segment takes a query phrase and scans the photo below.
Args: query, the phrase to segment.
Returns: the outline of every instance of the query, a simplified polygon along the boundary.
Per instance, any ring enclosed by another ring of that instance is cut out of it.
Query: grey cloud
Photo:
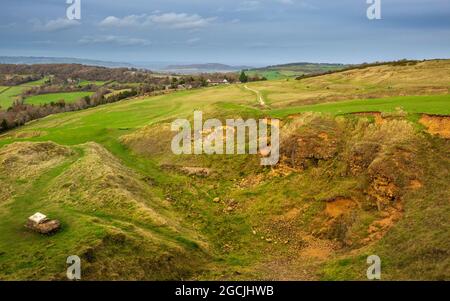
[[[109,16],[102,20],[100,23],[101,26],[110,27],[123,27],[138,26],[144,23],[147,15],[130,15],[122,18],[120,18],[113,16]]]
[[[260,8],[261,6],[261,2],[257,0],[246,0],[239,4],[237,11],[252,11]]]
[[[282,4],[294,4],[294,1],[292,0],[275,0],[278,2]]]
[[[79,22],[75,20],[71,20],[64,18],[58,18],[58,19],[47,21],[49,22],[44,23],[39,20],[33,20],[32,22],[34,31],[49,32],[59,31],[69,29],[76,26],[80,25],[80,22]]]
[[[202,39],[198,38],[193,38],[189,39],[185,42],[188,44],[194,44],[200,41]]]
[[[145,14],[141,15],[131,15],[120,18],[113,16],[109,16],[100,22],[100,26],[107,27],[130,27],[158,25],[171,28],[180,29],[194,29],[204,27],[208,25],[217,18],[214,17],[206,18],[196,14],[178,13],[163,13],[148,15]]]
[[[154,23],[174,28],[187,29],[193,29],[207,26],[207,25],[216,19],[215,17],[209,18],[204,18],[196,14],[191,15],[184,13],[167,13],[159,15],[153,15],[148,18]]]

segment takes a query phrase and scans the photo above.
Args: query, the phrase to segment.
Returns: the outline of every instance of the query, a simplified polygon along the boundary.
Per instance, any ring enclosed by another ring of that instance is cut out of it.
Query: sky
[[[205,63],[209,62],[230,64],[261,65],[301,62],[357,63],[403,59],[450,58],[450,0],[381,0],[381,20],[370,20],[367,16],[368,2],[377,0],[164,0],[129,0],[123,1],[101,0],[81,0],[81,20],[68,20],[66,13],[68,0],[2,0],[0,4],[0,55],[16,56],[72,57],[124,62],[154,62]]]

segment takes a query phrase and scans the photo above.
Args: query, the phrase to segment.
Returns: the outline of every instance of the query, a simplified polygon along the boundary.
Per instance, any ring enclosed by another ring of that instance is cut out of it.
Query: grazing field
[[[65,255],[79,254],[83,261],[83,280],[137,280],[194,279],[241,280],[245,279],[316,280],[366,279],[367,255],[376,254],[391,260],[383,260],[383,279],[450,279],[447,267],[450,263],[448,234],[449,140],[429,133],[418,122],[422,113],[449,115],[449,61],[432,61],[404,67],[383,66],[350,71],[297,81],[271,81],[248,83],[249,87],[261,93],[267,105],[262,108],[255,93],[239,84],[184,91],[152,97],[140,97],[80,111],[51,115],[0,136],[0,185],[0,279],[65,279]],[[189,155],[175,156],[170,149],[171,138],[170,123],[177,118],[192,119],[194,110],[202,110],[205,118],[254,118],[274,116],[282,119],[280,163],[272,168],[259,166],[259,156],[245,155]],[[61,220],[63,229],[52,237],[43,237],[26,230],[23,225],[27,217],[37,211]],[[384,112],[388,117],[380,123],[368,116],[346,114],[356,112]],[[208,171],[198,175],[197,169]]]
[[[47,77],[45,77],[39,80],[28,82],[21,85],[23,87],[31,87],[40,86],[46,83],[46,80],[47,82],[49,78]]]
[[[274,80],[285,79],[291,77],[295,77],[300,75],[304,73],[297,73],[292,71],[274,70],[261,71],[249,70],[251,71],[245,71],[248,76],[256,76],[264,77],[268,80]]]
[[[2,90],[2,92],[0,92],[0,106],[2,109],[6,109],[12,105],[17,98],[23,91],[23,90],[27,88],[23,86],[13,86]]]
[[[45,77],[39,80],[26,83],[17,86],[5,87],[0,87],[0,108],[6,109],[11,106],[18,97],[22,92],[29,88],[36,87],[44,84],[48,79],[48,77]],[[88,96],[94,94],[91,92],[64,92],[62,93],[53,93],[33,96],[26,98],[26,102],[30,104],[36,104],[34,105],[44,104],[57,101],[63,99],[67,102],[73,102],[85,96]],[[105,81],[84,81],[80,82],[81,87],[89,84],[93,84],[98,86],[102,86],[108,83]]]
[[[271,115],[275,117],[285,117],[291,114],[306,112],[319,112],[328,113],[336,115],[361,112],[377,112],[392,113],[400,110],[412,114],[422,113],[444,115],[450,115],[450,94],[445,95],[421,96],[406,96],[392,97],[377,99],[366,99],[325,103],[278,109],[271,111]]]
[[[342,69],[346,67],[345,65],[335,64],[322,64],[300,63],[296,64],[290,64],[270,66],[269,67],[253,69],[246,72],[247,74],[252,76],[256,75],[264,77],[269,80],[273,80],[291,78],[307,74],[313,74],[324,73],[329,71],[333,71]]]
[[[22,92],[29,88],[37,86],[44,84],[47,79],[48,78],[43,78],[39,80],[26,83],[17,86],[1,87],[0,88],[0,106],[2,109],[6,109],[10,107]]]
[[[253,89],[258,90],[263,94],[266,103],[274,108],[312,104],[324,102],[337,101],[355,99],[382,98],[397,96],[418,95],[435,95],[450,94],[450,86],[448,79],[450,72],[450,60],[434,60],[403,66],[404,65],[395,66],[385,65],[362,69],[355,69],[336,73],[328,75],[297,80],[285,80],[249,83],[248,86]]]
[[[107,81],[90,81],[82,80],[84,81],[80,81],[79,84],[81,86],[85,86],[91,84],[93,84],[97,86],[102,86],[108,83]]]
[[[52,102],[56,102],[60,100],[64,100],[67,103],[74,102],[86,96],[89,96],[93,94],[93,92],[64,92],[62,93],[53,93],[37,95],[32,96],[28,97],[25,99],[25,103],[35,105],[47,104]]]

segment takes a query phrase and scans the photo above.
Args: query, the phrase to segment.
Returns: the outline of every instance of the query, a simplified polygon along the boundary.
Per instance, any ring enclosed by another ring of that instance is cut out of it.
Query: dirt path
[[[260,105],[265,107],[267,106],[265,102],[264,101],[264,100],[260,91],[252,89],[253,88],[250,88],[246,85],[244,85],[244,88],[256,94],[257,96],[258,101]]]

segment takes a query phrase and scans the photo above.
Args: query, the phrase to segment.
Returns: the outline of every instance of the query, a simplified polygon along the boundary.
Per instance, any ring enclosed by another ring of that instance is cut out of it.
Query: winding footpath
[[[257,96],[258,101],[260,105],[265,107],[267,106],[265,102],[264,101],[264,100],[260,91],[252,89],[253,88],[250,88],[246,85],[244,85],[244,88],[256,94]]]

